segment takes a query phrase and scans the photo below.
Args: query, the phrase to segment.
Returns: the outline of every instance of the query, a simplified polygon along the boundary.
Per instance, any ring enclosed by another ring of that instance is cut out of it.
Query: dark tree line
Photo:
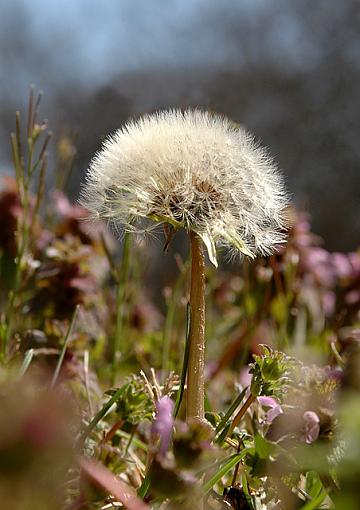
[[[205,55],[201,65],[174,64],[168,69],[151,64],[142,71],[123,73],[109,79],[107,84],[94,88],[81,82],[53,74],[49,80],[51,87],[45,104],[54,132],[75,131],[77,151],[71,185],[75,197],[83,173],[91,157],[107,134],[113,131],[131,116],[160,108],[198,106],[218,111],[247,126],[269,147],[288,177],[289,187],[297,203],[307,207],[313,215],[315,230],[325,237],[328,248],[336,250],[355,248],[360,225],[359,174],[359,155],[360,64],[359,10],[357,0],[322,0],[315,2],[304,0],[274,0],[254,11],[245,3],[228,0],[224,3],[210,2],[195,28],[222,41],[223,63],[212,64],[211,55]],[[44,53],[32,49],[30,31],[9,32],[1,38],[1,58],[4,65],[12,59],[24,66],[17,75],[22,85],[26,79],[26,65],[44,70],[56,53],[62,50],[62,41],[49,44],[49,51]],[[12,129],[12,113],[19,99],[9,85],[4,90],[10,100],[1,102],[2,154],[6,152],[5,133]],[[2,75],[2,85],[6,84],[6,76]],[[27,23],[16,17],[17,23]],[[64,40],[63,45],[69,51]]]

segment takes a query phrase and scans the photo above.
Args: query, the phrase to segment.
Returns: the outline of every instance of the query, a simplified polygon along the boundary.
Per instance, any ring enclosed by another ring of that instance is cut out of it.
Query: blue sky
[[[320,43],[322,31],[336,26],[337,16],[345,6],[342,2],[320,2],[314,5],[314,12],[303,11],[301,0],[75,0],[2,0],[0,12],[0,91],[2,97],[13,94],[23,94],[30,82],[50,90],[61,88],[64,83],[75,82],[92,87],[111,80],[112,76],[141,69],[163,67],[199,68],[208,66],[224,68],[231,66],[251,65],[259,60],[272,61],[284,68],[315,68],[324,57],[326,50]],[[315,11],[326,10],[326,23],[320,23]]]
[[[8,0],[3,0],[0,19],[0,66],[3,71],[0,83],[10,91],[17,87],[25,87],[30,83],[43,82],[50,87],[59,86],[64,82],[77,81],[87,84],[97,85],[120,73],[149,67],[224,66],[227,62],[236,60],[241,66],[243,56],[239,50],[239,43],[227,34],[227,26],[231,23],[233,34],[237,27],[245,25],[251,34],[252,27],[263,13],[266,17],[270,4],[280,6],[285,0],[220,0]],[[290,51],[295,52],[298,35],[294,23],[289,30],[289,21],[283,9],[283,16],[275,15],[276,24],[269,23],[269,32],[257,35],[263,39],[262,50],[278,55]],[[22,39],[31,49],[31,55],[21,47]],[[14,40],[14,34],[19,34],[17,44],[8,42]]]
[[[41,60],[42,55],[50,52],[53,57],[47,70],[50,76],[54,75],[59,82],[73,78],[86,81],[91,79],[97,82],[105,80],[113,74],[149,67],[189,65],[204,63],[209,60],[215,62],[224,59],[224,45],[214,33],[210,33],[202,24],[203,16],[207,14],[215,2],[207,0],[186,1],[182,0],[63,0],[59,2],[51,0],[5,0],[2,6],[2,15],[0,19],[0,28],[3,38],[13,37],[14,27],[17,32],[26,34],[31,42],[34,54]],[[23,61],[23,69],[12,69],[10,64],[10,71],[18,73],[21,82],[21,73],[28,82],[32,73],[30,62]],[[40,71],[34,68],[34,74]]]

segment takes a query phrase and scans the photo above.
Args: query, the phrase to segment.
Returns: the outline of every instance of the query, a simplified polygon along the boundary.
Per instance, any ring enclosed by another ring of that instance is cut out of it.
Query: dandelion
[[[183,227],[196,233],[205,241],[212,262],[216,265],[216,244],[252,257],[259,253],[265,255],[272,253],[275,246],[283,241],[285,224],[284,211],[286,201],[282,177],[266,151],[255,143],[253,137],[242,128],[225,118],[200,111],[187,111],[183,113],[177,110],[146,116],[137,121],[132,121],[106,140],[102,149],[91,162],[82,196],[82,202],[92,213],[94,217],[102,217],[129,231],[146,231],[155,223],[168,223],[175,228]]]
[[[231,255],[238,253],[253,259],[257,254],[270,255],[283,240],[286,223],[285,212],[287,201],[282,177],[266,150],[260,147],[249,133],[226,118],[197,110],[183,112],[175,110],[146,116],[130,122],[106,140],[101,151],[92,159],[80,200],[95,218],[104,218],[118,228],[132,232],[146,232],[161,224],[167,225],[167,230],[183,228],[189,233],[192,257],[190,300],[191,319],[189,340],[190,346],[187,386],[187,417],[203,418],[204,413],[204,345],[205,317],[204,280],[205,263],[203,243],[207,250],[210,261],[217,267],[217,247],[227,248]]]

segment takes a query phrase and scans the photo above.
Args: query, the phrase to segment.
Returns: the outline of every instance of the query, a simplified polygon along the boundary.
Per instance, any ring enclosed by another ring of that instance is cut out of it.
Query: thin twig
[[[32,132],[33,126],[33,110],[34,90],[34,86],[31,86],[29,95],[28,112],[27,132],[27,137],[30,138]]]
[[[248,409],[251,405],[256,399],[256,396],[250,394],[245,402],[233,420],[227,433],[227,436],[229,436],[237,425],[238,425]]]

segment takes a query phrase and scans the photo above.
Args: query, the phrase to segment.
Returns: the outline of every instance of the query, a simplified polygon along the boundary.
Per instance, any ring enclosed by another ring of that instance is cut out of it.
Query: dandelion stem
[[[204,420],[204,371],[205,349],[205,260],[202,242],[199,236],[194,232],[190,230],[191,256],[191,271],[190,304],[191,316],[189,340],[189,355],[187,381],[187,393],[186,410],[187,420],[191,419]]]

